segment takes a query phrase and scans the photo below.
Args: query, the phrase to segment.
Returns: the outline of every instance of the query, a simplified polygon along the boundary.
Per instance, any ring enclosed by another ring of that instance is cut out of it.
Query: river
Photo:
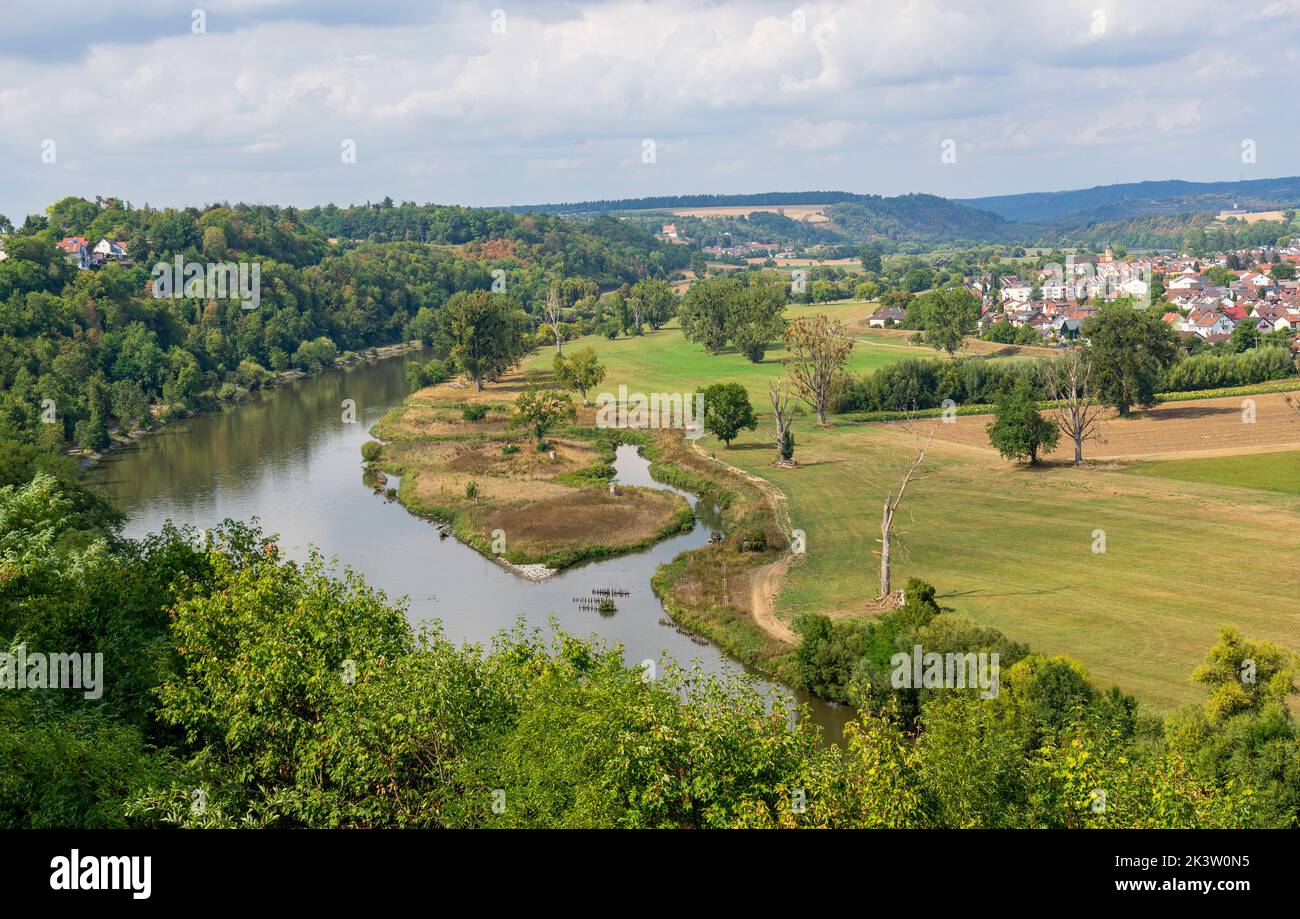
[[[646,550],[573,568],[543,582],[530,582],[510,573],[453,538],[440,539],[437,528],[363,486],[360,445],[369,438],[369,428],[408,394],[402,365],[421,356],[409,355],[337,370],[256,393],[243,402],[174,423],[126,448],[109,454],[86,475],[129,515],[125,535],[137,537],[158,530],[167,519],[208,529],[226,519],[259,520],[265,531],[279,534],[281,549],[292,558],[303,559],[311,545],[355,570],[393,599],[405,597],[413,625],[439,619],[449,640],[483,643],[524,616],[529,626],[546,628],[552,618],[566,631],[622,643],[629,665],[648,659],[693,662],[712,672],[741,667],[711,644],[701,644],[666,623],[667,614],[649,587],[657,567],[681,552],[704,544],[719,518],[717,509],[687,494],[697,513],[696,527]],[[829,739],[837,739],[851,710],[796,693]],[[620,482],[668,487],[650,479],[644,462],[631,447],[620,448],[616,464]],[[629,591],[614,598],[618,611],[606,616],[575,601],[592,597],[593,588]],[[355,402],[355,422],[344,423],[344,400]]]

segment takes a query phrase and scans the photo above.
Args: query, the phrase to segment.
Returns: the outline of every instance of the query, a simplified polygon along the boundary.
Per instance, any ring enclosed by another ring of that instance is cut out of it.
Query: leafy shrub
[[[953,361],[937,359],[909,359],[853,379],[843,388],[832,409],[837,413],[916,410],[940,407],[948,398],[958,405],[966,403],[995,403],[998,398],[1014,389],[1018,381],[1024,379],[1039,399],[1044,398],[1038,362],[996,363],[983,358],[968,358]]]
[[[740,547],[741,551],[752,552],[762,552],[767,550],[768,546],[767,534],[761,530],[752,530],[743,537]]]
[[[452,372],[447,362],[434,360],[424,363],[408,362],[403,369],[408,384],[413,390],[442,383],[449,379]]]
[[[1285,348],[1266,346],[1239,353],[1226,353],[1216,352],[1199,354],[1188,357],[1170,367],[1161,389],[1167,391],[1194,391],[1252,384],[1290,377],[1296,374],[1296,363]]]
[[[462,411],[462,418],[466,421],[472,422],[481,420],[487,416],[488,408],[485,404],[470,403],[463,406]]]
[[[368,463],[373,462],[380,457],[382,450],[382,446],[379,442],[371,440],[362,444],[361,449],[361,453],[364,461]]]

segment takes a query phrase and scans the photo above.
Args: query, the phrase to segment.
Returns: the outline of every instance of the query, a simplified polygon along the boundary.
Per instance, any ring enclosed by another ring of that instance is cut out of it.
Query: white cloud
[[[367,3],[209,2],[209,33],[195,36],[172,4],[146,2],[122,17],[68,17],[58,7],[8,14],[11,33],[60,51],[35,58],[0,38],[1,212],[19,216],[65,194],[119,194],[137,201],[191,205],[218,187],[226,196],[301,204],[383,198],[499,203],[666,193],[838,187],[867,192],[930,191],[964,196],[1058,186],[1063,167],[1082,184],[1114,180],[1114,161],[1157,177],[1215,178],[1239,166],[1225,161],[1233,137],[1260,136],[1275,150],[1295,149],[1295,127],[1285,118],[1284,62],[1295,62],[1295,4],[1263,1],[1232,15],[1208,0],[1184,0],[1175,17],[1165,5],[1119,0],[1107,5],[1104,33],[1092,31],[1097,0],[1019,1],[980,6],[956,0],[807,1],[804,31],[792,28],[791,3],[676,0],[546,3],[508,10],[505,34],[492,32],[489,8],[473,3]],[[959,140],[958,166],[939,169],[935,138]],[[40,164],[40,141],[59,140],[59,164]],[[640,164],[640,141],[648,136],[659,144],[656,164]],[[357,165],[340,162],[341,139],[357,140]],[[1274,163],[1271,173],[1300,172],[1299,164]]]

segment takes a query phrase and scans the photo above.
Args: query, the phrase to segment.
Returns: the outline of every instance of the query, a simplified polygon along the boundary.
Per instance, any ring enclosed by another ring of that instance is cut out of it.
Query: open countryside
[[[5,12],[0,188],[0,851],[10,898],[99,894],[188,906],[196,899],[328,901],[426,891],[432,867],[470,891],[556,878],[559,858],[598,878],[614,856],[658,865],[663,842],[674,847],[673,881],[705,883],[710,829],[792,864],[820,838],[872,866],[872,905],[929,891],[1020,906],[1146,889],[1230,896],[1289,887],[1279,830],[1300,830],[1300,196],[1287,77],[1300,36],[1297,4],[1250,0],[1230,11],[1196,0],[1174,15],[1127,0],[1111,5],[889,1],[789,6],[752,0],[576,0],[495,8],[466,3],[218,3],[203,9],[154,2]],[[934,860],[918,831],[960,832],[960,857]],[[666,830],[672,835],[480,833],[487,830]],[[767,830],[889,830],[845,838]]]

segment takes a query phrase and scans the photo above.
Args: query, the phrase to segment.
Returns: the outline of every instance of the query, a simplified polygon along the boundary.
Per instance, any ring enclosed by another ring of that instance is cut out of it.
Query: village
[[[1255,335],[1284,335],[1293,351],[1300,351],[1300,281],[1296,280],[1296,267],[1300,262],[1300,245],[1216,253],[1203,257],[1184,254],[1117,258],[1109,245],[1101,255],[1068,256],[1065,265],[1049,264],[1023,276],[967,277],[964,286],[981,301],[978,329],[982,335],[1002,321],[1017,329],[1029,327],[1050,345],[1077,340],[1084,321],[1094,316],[1100,303],[1126,299],[1137,305],[1163,309],[1162,319],[1181,335],[1190,349],[1227,343],[1241,324],[1248,324]],[[897,306],[880,308],[868,320],[875,327],[899,325],[905,320],[907,309]]]

